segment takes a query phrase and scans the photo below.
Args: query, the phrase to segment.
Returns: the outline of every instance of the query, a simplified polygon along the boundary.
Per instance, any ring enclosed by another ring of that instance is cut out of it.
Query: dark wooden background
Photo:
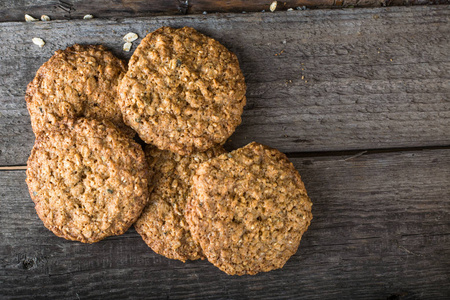
[[[70,1],[71,9],[63,14],[60,1],[8,1],[0,3],[0,14],[5,22],[22,20],[24,12],[39,17],[43,12],[60,21],[34,23],[4,22],[0,26],[0,299],[93,299],[97,298],[120,299],[136,298],[175,299],[450,299],[450,9],[449,5],[328,10],[285,10],[292,6],[309,4],[299,1],[279,2],[280,12],[250,13],[268,8],[271,2],[223,1],[214,8],[208,1],[171,2],[115,1],[107,5],[105,1]],[[301,174],[313,203],[314,219],[297,252],[282,269],[253,276],[228,276],[205,261],[183,263],[167,259],[152,252],[132,228],[123,236],[113,237],[92,245],[70,242],[55,236],[44,227],[38,218],[26,188],[24,167],[34,140],[24,99],[25,87],[39,67],[54,51],[75,43],[102,43],[123,59],[132,55],[122,51],[122,36],[129,31],[138,33],[140,37],[133,45],[133,50],[145,34],[163,25],[190,26],[219,40],[238,55],[248,84],[248,103],[243,114],[243,122],[226,145],[230,150],[255,140],[286,152]],[[33,37],[42,37],[47,44],[41,49],[30,42]],[[236,11],[240,13],[194,15],[203,11]],[[79,20],[87,12],[99,17],[92,20]],[[310,1],[309,6],[324,6],[326,2]],[[154,14],[176,14],[172,16],[148,16]],[[376,7],[379,2],[364,2]]]
[[[269,7],[273,0],[228,0],[224,1],[210,0],[166,0],[162,1],[154,0],[32,0],[1,0],[0,5],[0,22],[11,21],[23,21],[25,12],[39,18],[43,13],[55,19],[65,19],[80,18],[89,13],[97,17],[133,17],[155,15],[192,14],[234,12],[238,13],[249,12],[269,11]],[[375,7],[386,6],[438,4],[450,4],[450,0],[287,0],[285,1],[277,1],[277,11],[285,11],[289,9],[330,8]]]

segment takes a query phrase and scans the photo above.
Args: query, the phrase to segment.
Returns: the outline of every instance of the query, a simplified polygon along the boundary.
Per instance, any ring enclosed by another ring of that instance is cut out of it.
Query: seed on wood
[[[50,17],[46,15],[42,15],[41,18],[42,21],[50,21]]]
[[[95,17],[93,15],[89,14],[86,15],[82,18],[86,20],[87,19],[92,19]]]

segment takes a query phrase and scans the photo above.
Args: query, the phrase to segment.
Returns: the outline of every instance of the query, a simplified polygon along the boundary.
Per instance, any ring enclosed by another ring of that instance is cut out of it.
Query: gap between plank
[[[335,156],[349,156],[342,160],[348,160],[356,158],[363,155],[367,155],[385,153],[407,152],[418,151],[435,150],[450,149],[450,145],[446,145],[442,146],[427,146],[419,147],[421,146],[413,147],[401,147],[395,148],[373,149],[346,150],[330,151],[322,151],[300,152],[284,152],[290,158],[316,157]]]
[[[341,160],[346,161],[365,155],[385,153],[407,152],[418,151],[435,150],[450,149],[450,145],[445,146],[437,146],[417,147],[395,148],[378,149],[356,150],[327,151],[300,152],[285,152],[288,158],[318,157],[335,156],[349,156]],[[25,165],[17,165],[15,166],[0,166],[0,171],[7,171],[26,170],[27,166]]]

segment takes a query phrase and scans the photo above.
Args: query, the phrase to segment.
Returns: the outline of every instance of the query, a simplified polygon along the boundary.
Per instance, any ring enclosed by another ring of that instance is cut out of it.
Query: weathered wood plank
[[[268,0],[232,0],[222,1],[200,0],[167,0],[163,1],[157,0],[126,0],[118,1],[98,0],[94,1],[86,0],[39,0],[29,1],[5,0],[0,3],[0,22],[24,21],[24,14],[28,13],[38,18],[43,14],[49,15],[53,20],[82,18],[85,14],[93,14],[97,18],[120,17],[137,17],[161,14],[169,15],[178,14],[196,14],[206,12],[210,13],[219,12],[259,12],[263,10],[269,12],[269,6],[274,1]],[[278,1],[277,11],[285,11],[290,8],[330,8],[353,7],[372,7],[404,5],[449,4],[450,0],[435,0],[431,1],[427,0],[289,0],[285,1]]]
[[[144,18],[115,20],[65,21],[31,23],[3,23],[0,32],[0,155],[0,165],[20,165],[25,163],[34,141],[24,99],[25,88],[41,64],[49,58],[55,50],[76,43],[103,43],[122,57],[130,57],[122,51],[122,36],[131,30],[141,36],[163,25],[179,26],[191,26],[217,39],[237,53],[248,83],[248,103],[243,114],[243,122],[231,139],[231,147],[237,147],[254,140],[276,147],[285,152],[339,150],[450,145],[450,55],[450,6],[431,7],[343,10],[296,11],[273,14],[235,14]],[[41,49],[30,42],[34,36],[42,38],[48,43]]]
[[[303,239],[298,253],[291,258],[283,269],[255,276],[232,277],[224,274],[205,261],[183,263],[166,259],[153,253],[133,229],[121,236],[110,238],[93,245],[86,245],[57,238],[42,225],[35,212],[26,188],[24,171],[0,171],[0,298],[20,299],[35,297],[45,299],[59,298],[92,299],[108,294],[109,299],[139,298],[196,299],[214,298],[241,299],[383,299],[395,295],[403,296],[388,299],[449,299],[450,293],[450,199],[450,149],[420,151],[368,154],[357,157],[337,156],[291,158],[302,176],[313,202],[314,221]]]
[[[354,7],[373,7],[388,6],[411,5],[442,4],[446,4],[450,3],[450,0],[439,0],[431,2],[424,0],[342,0],[292,0],[290,1],[277,1],[277,11],[284,11],[290,8],[296,9],[297,7],[301,8],[331,8]],[[264,10],[268,13],[270,5],[274,0],[259,0],[255,1],[241,0],[221,1],[199,0],[189,0],[189,6],[188,13],[202,13],[203,11],[212,12],[256,12]]]
[[[126,0],[120,1],[98,0],[94,1],[88,0],[59,0],[9,1],[0,1],[0,14],[3,18],[0,22],[11,21],[24,21],[24,14],[29,14],[37,18],[44,14],[50,16],[52,20],[63,19],[79,19],[88,14],[93,14],[96,18],[117,17],[130,17],[145,16],[159,14],[185,14],[187,10],[186,0],[168,0],[164,1],[148,0]]]

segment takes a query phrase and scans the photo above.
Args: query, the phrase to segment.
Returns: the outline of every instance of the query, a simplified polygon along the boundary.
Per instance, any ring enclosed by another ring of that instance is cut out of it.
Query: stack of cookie
[[[221,146],[240,123],[245,99],[245,81],[236,56],[217,41],[187,27],[179,29],[163,27],[145,37],[129,61],[128,68],[102,46],[74,46],[58,52],[39,69],[35,78],[28,86],[26,98],[36,142],[28,162],[27,183],[38,214],[45,226],[61,237],[88,243],[96,242],[108,236],[122,234],[134,223],[136,230],[154,251],[169,258],[184,261],[206,258],[227,274],[254,274],[279,268],[296,252],[302,236],[312,220],[311,204],[299,174],[285,156],[277,150],[255,143],[228,153]],[[133,138],[136,132],[145,144],[143,149]]]

